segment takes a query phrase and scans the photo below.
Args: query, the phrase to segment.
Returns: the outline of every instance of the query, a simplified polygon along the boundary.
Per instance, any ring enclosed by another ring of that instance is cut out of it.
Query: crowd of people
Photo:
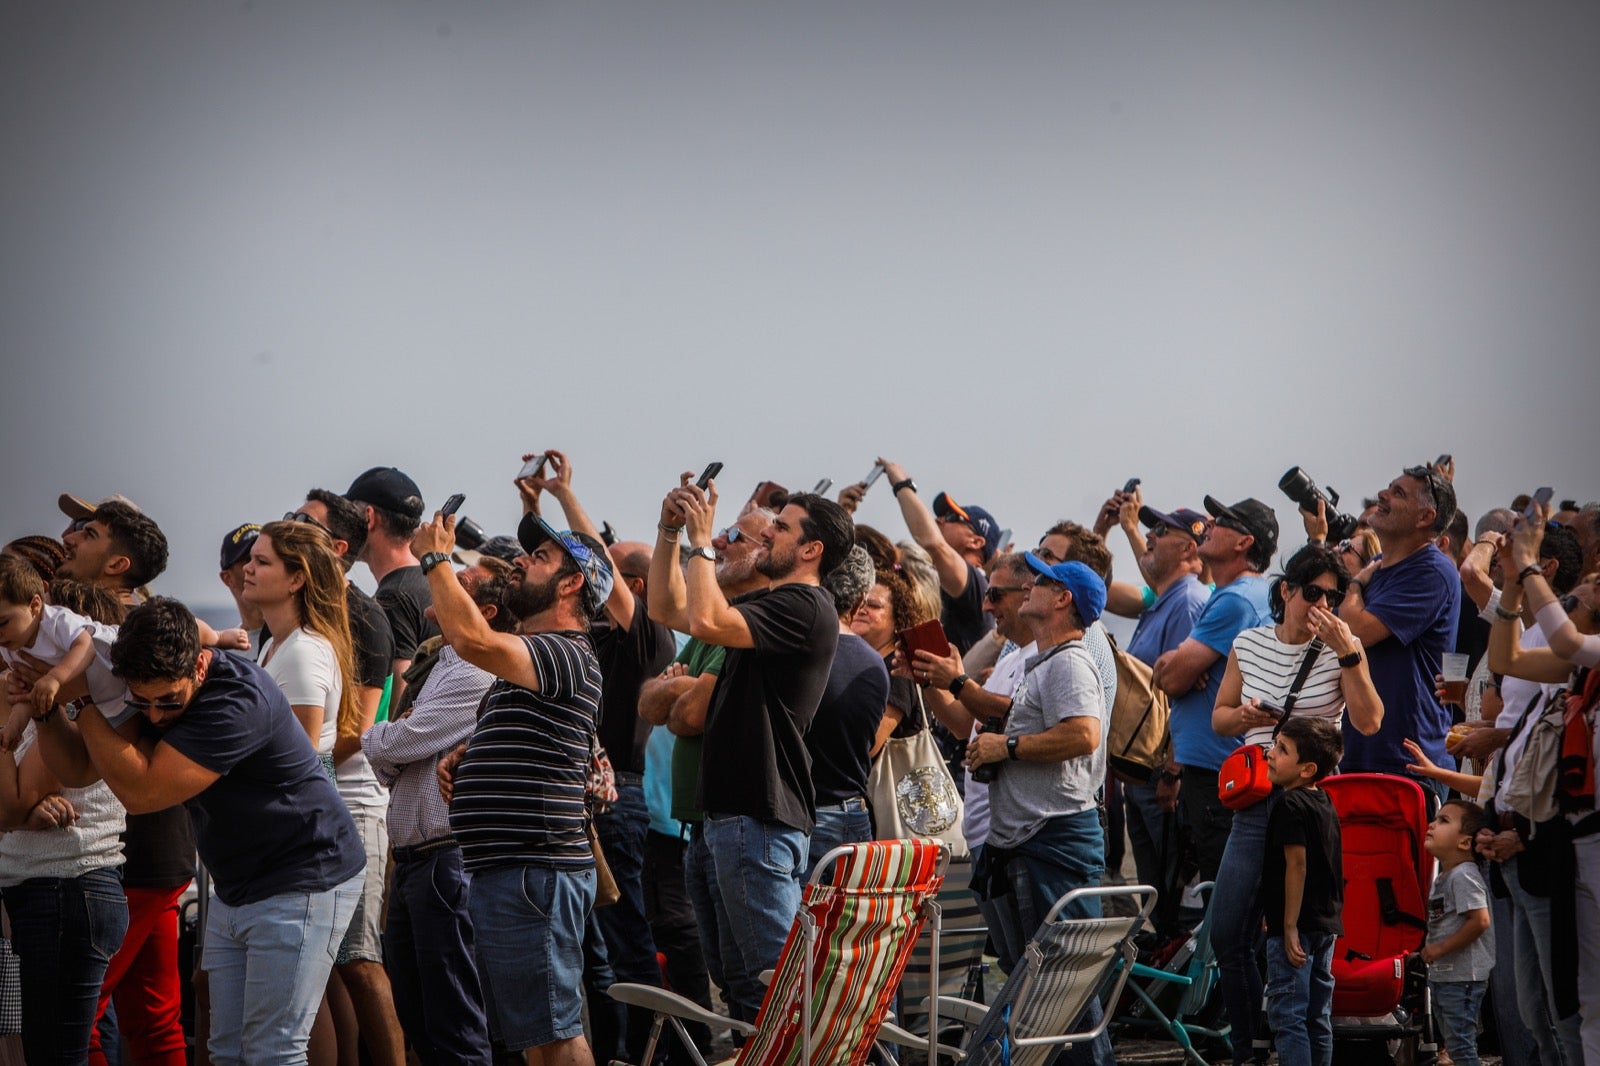
[[[1439,861],[1423,956],[1450,1059],[1474,1063],[1486,994],[1505,1063],[1600,1063],[1600,821],[1594,807],[1593,713],[1600,684],[1600,504],[1521,497],[1470,522],[1457,508],[1452,461],[1407,467],[1349,517],[1313,493],[1286,504],[1306,539],[1293,544],[1262,499],[1147,502],[1131,481],[1085,523],[1061,520],[1018,549],[988,509],[925,490],[890,458],[832,499],[763,482],[748,499],[720,495],[716,478],[686,473],[665,489],[651,538],[622,541],[584,511],[566,453],[523,456],[516,532],[491,537],[445,508],[430,512],[415,481],[393,466],[364,471],[341,493],[314,488],[277,521],[240,523],[223,535],[218,568],[240,620],[219,631],[149,588],[168,564],[160,525],[127,499],[61,499],[65,532],[19,538],[0,551],[0,646],[9,710],[0,740],[0,893],[19,966],[23,1048],[27,1063],[187,1062],[181,991],[195,984],[197,1062],[348,1063],[640,1062],[652,1019],[606,996],[613,982],[664,984],[709,1008],[715,988],[734,1019],[754,1020],[812,871],[831,847],[876,837],[874,769],[887,744],[933,731],[961,805],[972,883],[1002,969],[1009,970],[1057,898],[1115,875],[1125,833],[1139,882],[1157,889],[1156,937],[1181,936],[1190,886],[1214,881],[1211,919],[1233,1061],[1330,1062],[1333,953],[1343,898],[1339,822],[1320,784],[1332,773],[1375,772],[1415,778],[1439,800],[1426,848]],[[1109,772],[1107,747],[1125,659],[1171,702],[1160,758],[1145,773]],[[1262,749],[1272,791],[1245,805],[1228,799],[1230,757],[1250,743]],[[178,957],[179,907],[199,864],[206,877],[198,964]],[[904,527],[879,531],[852,519],[868,491],[891,493]],[[1063,1061],[1112,1063],[1108,1033],[1065,1051]],[[1139,573],[1113,577],[1111,532],[1127,537]],[[903,635],[936,620],[948,645],[913,647]],[[1533,736],[1544,721],[1563,722],[1557,759]],[[1122,649],[1105,623],[1114,614],[1134,624]],[[377,581],[371,597],[348,579],[358,563]]]

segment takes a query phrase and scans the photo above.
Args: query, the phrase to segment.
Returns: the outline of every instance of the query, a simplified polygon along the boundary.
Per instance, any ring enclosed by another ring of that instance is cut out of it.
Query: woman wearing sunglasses
[[[1320,717],[1339,724],[1345,719],[1364,736],[1379,731],[1384,707],[1373,685],[1360,643],[1335,613],[1351,581],[1335,549],[1310,544],[1294,554],[1270,586],[1269,598],[1274,624],[1241,631],[1230,652],[1211,720],[1215,733],[1270,747],[1279,718],[1295,679],[1315,641],[1321,642],[1292,705],[1292,716]],[[1256,936],[1262,920],[1258,897],[1265,855],[1268,820],[1279,790],[1251,807],[1237,810],[1213,891],[1213,939],[1218,958],[1225,1003],[1232,1028],[1235,1063],[1248,1061],[1263,993],[1263,977],[1256,963]]]

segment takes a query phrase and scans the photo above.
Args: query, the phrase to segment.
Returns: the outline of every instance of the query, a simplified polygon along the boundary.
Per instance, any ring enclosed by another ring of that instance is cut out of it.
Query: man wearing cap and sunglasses
[[[1154,682],[1172,698],[1170,722],[1173,749],[1167,773],[1180,773],[1179,798],[1182,817],[1198,859],[1202,880],[1215,880],[1232,823],[1232,812],[1220,803],[1216,779],[1223,761],[1242,740],[1215,734],[1210,720],[1229,651],[1240,632],[1271,621],[1267,581],[1261,574],[1271,563],[1279,533],[1276,515],[1269,506],[1251,497],[1227,507],[1208,495],[1203,502],[1213,518],[1198,548],[1199,558],[1209,565],[1217,586],[1185,639],[1154,661]]]
[[[614,577],[600,541],[581,532],[557,531],[531,511],[523,517],[517,535],[528,555],[519,558],[504,605],[519,618],[517,633],[495,632],[449,566],[455,517],[438,515],[416,532],[410,547],[429,583],[435,615],[446,641],[466,660],[495,676],[470,741],[440,760],[439,777],[450,803],[450,825],[472,879],[468,902],[492,1035],[513,1051],[540,1050],[544,1064],[593,1064],[583,1027],[583,936],[596,891],[596,866],[585,828],[586,780],[600,709],[602,674],[587,631],[612,592]]]
[[[394,645],[390,699],[397,699],[405,686],[404,675],[416,653],[417,646],[439,632],[437,624],[425,614],[430,602],[429,586],[410,553],[410,543],[425,511],[419,488],[411,478],[395,467],[373,467],[357,477],[343,496],[363,511],[366,524],[365,543],[356,547],[359,560],[365,563],[378,583],[373,597],[383,608],[389,622]]]
[[[1371,675],[1385,710],[1382,726],[1374,736],[1363,736],[1346,722],[1343,770],[1405,774],[1412,761],[1401,742],[1412,738],[1436,764],[1449,768],[1456,764],[1443,745],[1452,719],[1435,694],[1435,675],[1440,671],[1443,653],[1453,648],[1462,592],[1459,572],[1435,542],[1454,516],[1457,501],[1449,481],[1427,466],[1406,467],[1380,494],[1368,520],[1380,543],[1382,556],[1355,575],[1338,614],[1365,647]],[[1424,777],[1422,783],[1444,795],[1443,787]]]

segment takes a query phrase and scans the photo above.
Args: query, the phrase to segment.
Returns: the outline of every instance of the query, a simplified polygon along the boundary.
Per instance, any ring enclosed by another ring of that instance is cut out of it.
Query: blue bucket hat
[[[1106,601],[1106,587],[1099,575],[1086,565],[1077,561],[1049,564],[1030,552],[1023,556],[1030,568],[1040,575],[1064,586],[1072,593],[1074,604],[1081,619],[1086,627],[1098,620],[1104,609]]]

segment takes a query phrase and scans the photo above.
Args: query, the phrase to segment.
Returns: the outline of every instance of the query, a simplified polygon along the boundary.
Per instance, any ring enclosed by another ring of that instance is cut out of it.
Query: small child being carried
[[[118,631],[67,609],[43,602],[48,588],[34,567],[16,556],[0,553],[0,658],[9,668],[23,652],[50,666],[21,698],[13,702],[0,733],[0,748],[14,753],[31,717],[47,715],[56,704],[62,688],[81,676],[85,679],[90,697],[108,720],[114,720],[125,707],[126,687],[112,672],[108,653]]]

